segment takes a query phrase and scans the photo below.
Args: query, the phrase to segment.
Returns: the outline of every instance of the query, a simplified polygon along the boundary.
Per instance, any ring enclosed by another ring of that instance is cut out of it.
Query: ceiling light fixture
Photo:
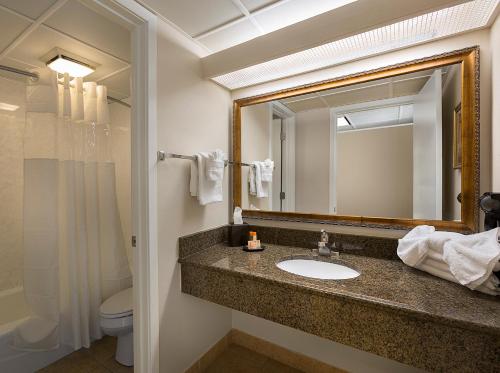
[[[20,108],[19,107],[19,106],[6,103],[2,102],[0,102],[0,110],[11,111],[15,111]]]
[[[85,59],[62,50],[57,47],[42,58],[46,61],[46,65],[51,69],[61,74],[67,73],[72,77],[84,77],[94,72],[96,69],[95,65],[94,65]]]

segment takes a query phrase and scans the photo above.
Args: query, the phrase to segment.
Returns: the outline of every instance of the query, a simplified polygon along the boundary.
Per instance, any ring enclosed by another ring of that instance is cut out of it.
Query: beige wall
[[[491,29],[491,46],[495,46],[492,49],[492,64],[491,68],[492,74],[492,102],[495,103],[492,108],[492,131],[491,135],[492,151],[492,191],[496,192],[500,192],[500,46],[500,16],[497,17]],[[480,97],[483,98],[483,92]]]
[[[373,216],[400,218],[413,218],[413,160],[412,125],[343,132],[337,133],[337,213],[341,215],[350,215]]]
[[[241,108],[242,122],[242,130],[241,153],[243,162],[262,161],[270,157],[269,150],[270,133],[271,107],[267,102],[260,104]],[[270,198],[257,198],[248,194],[248,177],[249,167],[242,167],[242,208],[249,209],[251,204],[261,210],[271,210],[271,190],[269,190]]]
[[[231,329],[231,312],[227,309],[182,293],[180,287],[180,266],[177,262],[179,236],[222,225],[228,222],[228,197],[227,178],[224,184],[224,202],[201,207],[197,200],[189,195],[189,160],[170,159],[158,165],[158,220],[159,224],[158,245],[160,341],[159,346],[160,372],[180,373],[187,368]],[[220,148],[227,153],[229,142],[231,102],[229,92],[209,81],[201,79],[200,59],[187,49],[172,28],[159,20],[158,40],[158,148],[183,154],[193,154],[199,151]]]
[[[21,82],[0,78],[0,102],[19,106],[19,110],[13,111],[0,110],[0,204],[1,208],[0,221],[0,291],[23,285],[23,277],[22,267],[23,263],[23,145],[23,134],[25,123],[25,85]]]
[[[296,134],[295,138],[296,152],[295,176],[296,180],[295,193],[295,211],[300,212],[323,213],[328,214],[329,210],[329,201],[330,143],[329,108],[318,109],[300,112],[296,114]]]
[[[442,123],[443,157],[443,220],[461,220],[461,206],[456,197],[461,191],[461,169],[453,169],[453,137],[454,115],[455,109],[461,101],[461,73],[460,65],[453,65],[450,69],[444,88],[442,106],[442,113],[443,119]]]

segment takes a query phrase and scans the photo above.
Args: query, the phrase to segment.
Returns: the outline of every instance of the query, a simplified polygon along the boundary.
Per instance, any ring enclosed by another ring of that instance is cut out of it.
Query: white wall
[[[262,161],[270,157],[269,151],[270,133],[270,122],[272,118],[271,106],[267,103],[255,105],[241,108],[242,121],[241,138],[241,158],[243,162]],[[251,204],[261,210],[271,210],[272,199],[271,194],[271,190],[269,190],[270,198],[258,198],[254,196],[250,196],[248,190],[248,177],[249,167],[242,167],[242,208],[249,209]]]
[[[189,160],[170,159],[158,164],[159,278],[159,289],[160,341],[159,346],[160,372],[178,373],[186,369],[231,329],[231,311],[180,292],[180,266],[178,262],[178,240],[180,236],[228,223],[228,183],[224,181],[224,202],[201,207],[196,200],[189,195]],[[227,153],[229,146],[231,101],[229,92],[209,81],[201,79],[200,59],[185,47],[182,40],[166,23],[159,21],[158,42],[158,143],[159,149],[184,154],[193,154],[198,151],[219,148]]]
[[[400,218],[412,218],[413,212],[413,162],[412,125],[339,132],[337,136],[337,183],[337,214],[342,215],[350,215],[373,216]]]
[[[330,184],[329,180],[330,164],[330,111],[327,107],[319,109],[304,111],[296,113],[295,162],[295,211],[309,213],[329,213],[329,192]]]
[[[480,107],[481,129],[481,146],[480,189],[481,193],[490,189],[492,173],[491,166],[492,106],[491,95],[491,81],[492,77],[491,66],[492,51],[491,45],[499,45],[500,35],[500,27],[498,19],[490,42],[490,30],[482,30],[460,35],[349,63],[322,70],[233,91],[232,95],[233,99],[253,96],[309,83],[351,74],[402,62],[478,45],[480,49],[480,75],[481,97]],[[291,341],[294,340],[294,349],[307,355],[328,362],[331,356],[342,356],[346,350],[351,352],[344,367],[348,370],[355,370],[359,360],[363,359],[364,353],[332,342],[315,340],[314,349],[308,339],[314,337],[274,323],[273,330],[267,321],[233,311],[233,327],[240,329],[283,346],[290,346]],[[495,111],[494,140],[495,144],[495,169],[493,173],[497,188],[500,192],[500,108]],[[348,233],[376,234],[386,236],[402,236],[405,232],[373,230],[365,228],[330,226],[327,231],[342,231]],[[294,223],[272,222],[276,226],[285,226],[297,228],[314,229],[324,228],[326,226],[306,223]],[[500,94],[500,70],[498,67],[495,74],[496,103]],[[383,371],[400,371],[395,362],[384,360],[388,365]],[[497,47],[494,53],[496,66],[498,66],[500,52]],[[347,363],[352,364],[350,368]]]
[[[492,102],[495,103],[492,108],[492,131],[491,135],[492,151],[492,191],[496,192],[500,192],[500,46],[500,16],[497,17],[491,29],[492,62],[491,70],[492,72]],[[483,99],[483,92],[481,95],[481,99]]]
[[[21,82],[0,78],[0,102],[20,106],[16,111],[10,111],[0,110],[0,204],[1,208],[0,221],[0,291],[23,285],[23,277],[22,267],[23,263],[23,160],[23,133],[25,125],[25,84]]]

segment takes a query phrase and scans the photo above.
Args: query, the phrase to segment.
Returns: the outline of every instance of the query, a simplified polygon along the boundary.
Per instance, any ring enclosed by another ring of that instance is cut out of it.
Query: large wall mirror
[[[340,224],[408,227],[425,223],[444,229],[469,232],[478,230],[479,128],[478,115],[478,50],[473,48],[317,84],[235,101],[234,108],[234,161],[241,162],[234,170],[233,196],[235,205],[242,206],[245,216],[333,221]],[[266,159],[272,160],[274,165],[272,177],[263,174]]]

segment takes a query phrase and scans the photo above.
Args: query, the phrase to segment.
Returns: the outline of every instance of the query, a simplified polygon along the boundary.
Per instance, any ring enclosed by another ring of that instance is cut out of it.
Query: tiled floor
[[[288,366],[270,358],[240,346],[234,345],[230,345],[228,349],[223,353],[210,365],[206,371],[208,373],[300,373],[301,371]]]
[[[89,349],[83,348],[70,354],[58,361],[39,371],[45,373],[133,373],[133,367],[126,367],[115,361],[114,356],[116,349],[116,338],[107,336],[102,339],[93,343]]]

